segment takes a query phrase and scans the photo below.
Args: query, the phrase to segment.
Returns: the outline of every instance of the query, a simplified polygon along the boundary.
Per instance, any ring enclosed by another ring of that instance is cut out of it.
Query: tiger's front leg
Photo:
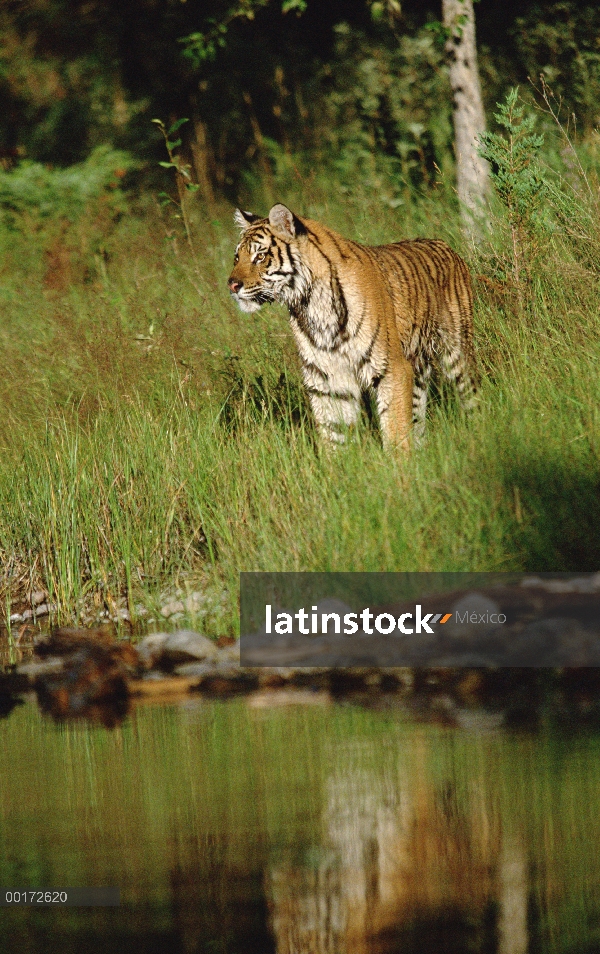
[[[384,446],[391,448],[400,448],[407,453],[410,448],[410,435],[413,413],[413,396],[414,374],[412,364],[403,356],[395,359],[379,382],[375,390],[377,407]]]
[[[347,386],[339,390],[334,390],[325,378],[317,384],[313,381],[307,388],[312,409],[319,432],[325,442],[340,444],[345,442],[348,429],[357,424],[361,413],[360,392],[357,382],[355,387]]]

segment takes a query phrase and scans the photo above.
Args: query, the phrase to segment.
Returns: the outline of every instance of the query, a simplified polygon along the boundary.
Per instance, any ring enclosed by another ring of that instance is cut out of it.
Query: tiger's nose
[[[231,293],[236,294],[243,287],[243,283],[231,277],[230,277],[228,281],[228,285]]]

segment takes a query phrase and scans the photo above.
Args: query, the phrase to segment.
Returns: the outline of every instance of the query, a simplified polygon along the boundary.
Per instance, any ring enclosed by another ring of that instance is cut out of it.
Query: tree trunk
[[[211,155],[205,123],[201,120],[197,106],[197,100],[195,96],[190,96],[190,103],[192,118],[193,136],[190,141],[189,145],[195,177],[200,188],[200,192],[206,205],[211,208],[215,201],[211,178]]]
[[[478,234],[489,184],[489,171],[487,162],[478,155],[478,137],[485,129],[485,122],[477,57],[473,0],[442,0],[443,22],[448,34],[446,45],[451,86],[454,100],[454,123],[457,178],[457,190],[464,224],[468,232]]]

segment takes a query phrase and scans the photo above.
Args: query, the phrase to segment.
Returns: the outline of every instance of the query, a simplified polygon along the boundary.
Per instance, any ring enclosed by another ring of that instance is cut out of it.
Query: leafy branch
[[[227,12],[222,18],[211,17],[206,20],[207,28],[203,31],[197,31],[179,39],[184,46],[183,54],[194,61],[196,66],[214,60],[219,50],[225,47],[229,28],[232,23],[239,20],[253,20],[258,10],[267,6],[271,0],[238,0]],[[281,10],[283,14],[294,12],[299,15],[305,11],[307,6],[307,0],[281,0]]]
[[[190,164],[184,163],[180,154],[175,152],[182,144],[182,138],[171,139],[184,124],[188,122],[188,118],[180,118],[167,130],[161,119],[153,119],[152,123],[156,124],[163,136],[170,161],[160,161],[159,165],[164,168],[174,170],[178,195],[178,200],[174,199],[166,193],[160,193],[161,205],[172,203],[177,206],[184,224],[187,240],[191,250],[194,251],[189,216],[187,210],[187,195],[198,190],[199,185],[193,183],[190,170]]]

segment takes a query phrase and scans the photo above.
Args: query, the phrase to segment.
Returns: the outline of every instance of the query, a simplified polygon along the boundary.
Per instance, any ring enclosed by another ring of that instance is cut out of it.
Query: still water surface
[[[55,725],[31,705],[22,706],[0,725],[0,886],[120,886],[122,903],[118,908],[0,910],[0,952],[145,952],[263,954],[417,954],[600,952],[600,733],[470,731],[410,723],[399,715],[345,706],[257,709],[243,700],[138,708],[122,726],[111,731],[84,724]]]

